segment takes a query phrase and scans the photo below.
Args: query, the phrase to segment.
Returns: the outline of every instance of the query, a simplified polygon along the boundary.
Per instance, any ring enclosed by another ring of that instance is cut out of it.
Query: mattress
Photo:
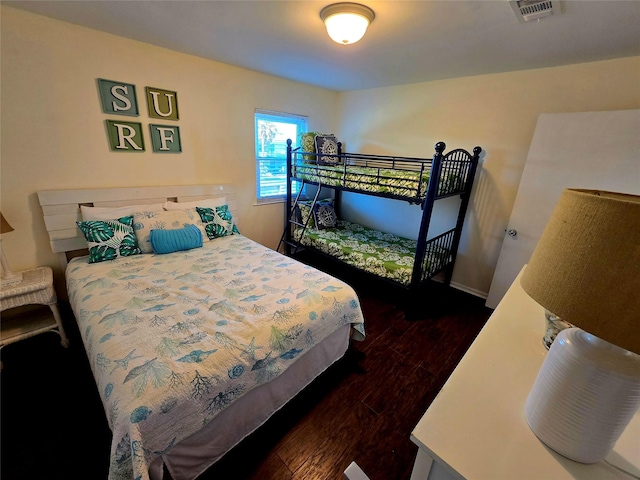
[[[123,257],[112,261],[90,264],[87,257],[76,258],[69,263],[66,274],[69,297],[113,436],[110,458],[109,479],[144,479],[161,477],[163,462],[176,479],[191,478],[208,466],[263,421],[343,353],[350,331],[352,339],[363,340],[365,333],[363,316],[357,296],[351,287],[337,279],[262,246],[241,235],[230,235],[205,243],[202,248],[162,255],[148,254]],[[202,444],[198,432],[207,431],[208,445],[216,444],[216,429],[207,426],[226,425],[232,433],[219,439],[216,453],[205,448],[185,460],[184,453]],[[256,393],[263,400],[271,398],[266,408],[247,422],[240,412],[252,410],[250,396]],[[294,385],[279,398],[273,397],[274,381]]]
[[[320,165],[309,163],[298,162],[294,165],[292,176],[301,179],[325,185],[346,188],[366,192],[418,199],[424,199],[429,181],[429,170],[422,171],[398,169],[367,167],[347,165]]]

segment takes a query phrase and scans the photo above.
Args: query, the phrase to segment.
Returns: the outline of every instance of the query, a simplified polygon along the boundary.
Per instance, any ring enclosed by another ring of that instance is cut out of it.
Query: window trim
[[[260,205],[264,204],[281,203],[286,200],[286,193],[261,197],[260,195],[262,176],[260,169],[262,161],[267,160],[278,161],[282,161],[286,168],[286,157],[275,156],[271,157],[258,157],[258,139],[257,135],[258,125],[258,121],[266,117],[275,117],[273,121],[280,121],[287,124],[287,120],[292,120],[289,124],[295,124],[297,132],[295,138],[291,138],[293,147],[296,148],[300,133],[308,130],[308,116],[304,115],[290,113],[256,108],[254,114],[254,146],[255,168],[256,178],[255,182],[256,188],[256,204]],[[287,179],[285,173],[285,188]]]

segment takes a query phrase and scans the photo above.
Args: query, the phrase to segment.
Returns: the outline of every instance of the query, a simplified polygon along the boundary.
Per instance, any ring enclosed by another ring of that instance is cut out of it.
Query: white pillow
[[[202,222],[194,208],[192,215],[190,211],[181,210],[153,212],[147,211],[134,213],[133,227],[139,246],[143,253],[153,253],[153,249],[150,240],[150,233],[152,229],[161,230],[166,230],[179,229],[189,224],[195,224],[201,232],[204,241],[209,241]]]
[[[227,200],[226,197],[215,197],[217,198],[212,198],[188,202],[165,202],[163,206],[165,210],[184,210],[195,209],[196,207],[209,208],[213,208],[221,206],[227,204]]]
[[[159,212],[163,211],[163,204],[157,203],[159,204],[137,205],[132,205],[120,207],[92,207],[81,205],[81,213],[84,221],[97,220],[109,220],[121,218],[127,216],[132,215],[136,212],[142,211],[153,212]]]

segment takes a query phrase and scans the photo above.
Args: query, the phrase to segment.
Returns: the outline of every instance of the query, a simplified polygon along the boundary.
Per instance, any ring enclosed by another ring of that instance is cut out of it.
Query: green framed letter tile
[[[98,86],[101,99],[102,109],[104,113],[120,115],[135,116],[139,116],[135,85],[123,82],[119,82],[103,79],[98,79]]]
[[[149,126],[150,130],[153,152],[162,153],[181,153],[181,140],[179,127],[175,125],[166,125],[150,124]]]
[[[150,87],[145,87],[149,117],[166,120],[179,120],[178,110],[177,92]]]
[[[112,151],[125,152],[144,152],[145,148],[142,128],[142,124],[138,122],[128,122],[112,120],[106,120],[107,127],[110,146]]]

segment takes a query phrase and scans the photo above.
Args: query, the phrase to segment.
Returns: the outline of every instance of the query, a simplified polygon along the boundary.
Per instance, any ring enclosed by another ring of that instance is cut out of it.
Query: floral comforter
[[[363,315],[355,292],[345,283],[260,245],[240,235],[231,235],[208,242],[201,248],[163,255],[141,254],[89,265],[86,256],[72,260],[67,267],[67,283],[70,299],[113,436],[110,461],[109,479],[147,479],[150,464],[174,445],[201,428],[232,402],[255,387],[278,376],[307,351],[342,325],[352,324],[352,338],[360,340],[365,336]]]
[[[303,231],[302,227],[295,231],[295,239],[303,245],[309,246],[359,269],[396,282],[406,286],[410,285],[413,271],[417,242],[409,239],[371,229],[358,224],[338,219],[336,228],[319,229],[309,228]],[[425,261],[427,271],[445,264],[450,260],[450,252],[434,246],[428,246]]]

